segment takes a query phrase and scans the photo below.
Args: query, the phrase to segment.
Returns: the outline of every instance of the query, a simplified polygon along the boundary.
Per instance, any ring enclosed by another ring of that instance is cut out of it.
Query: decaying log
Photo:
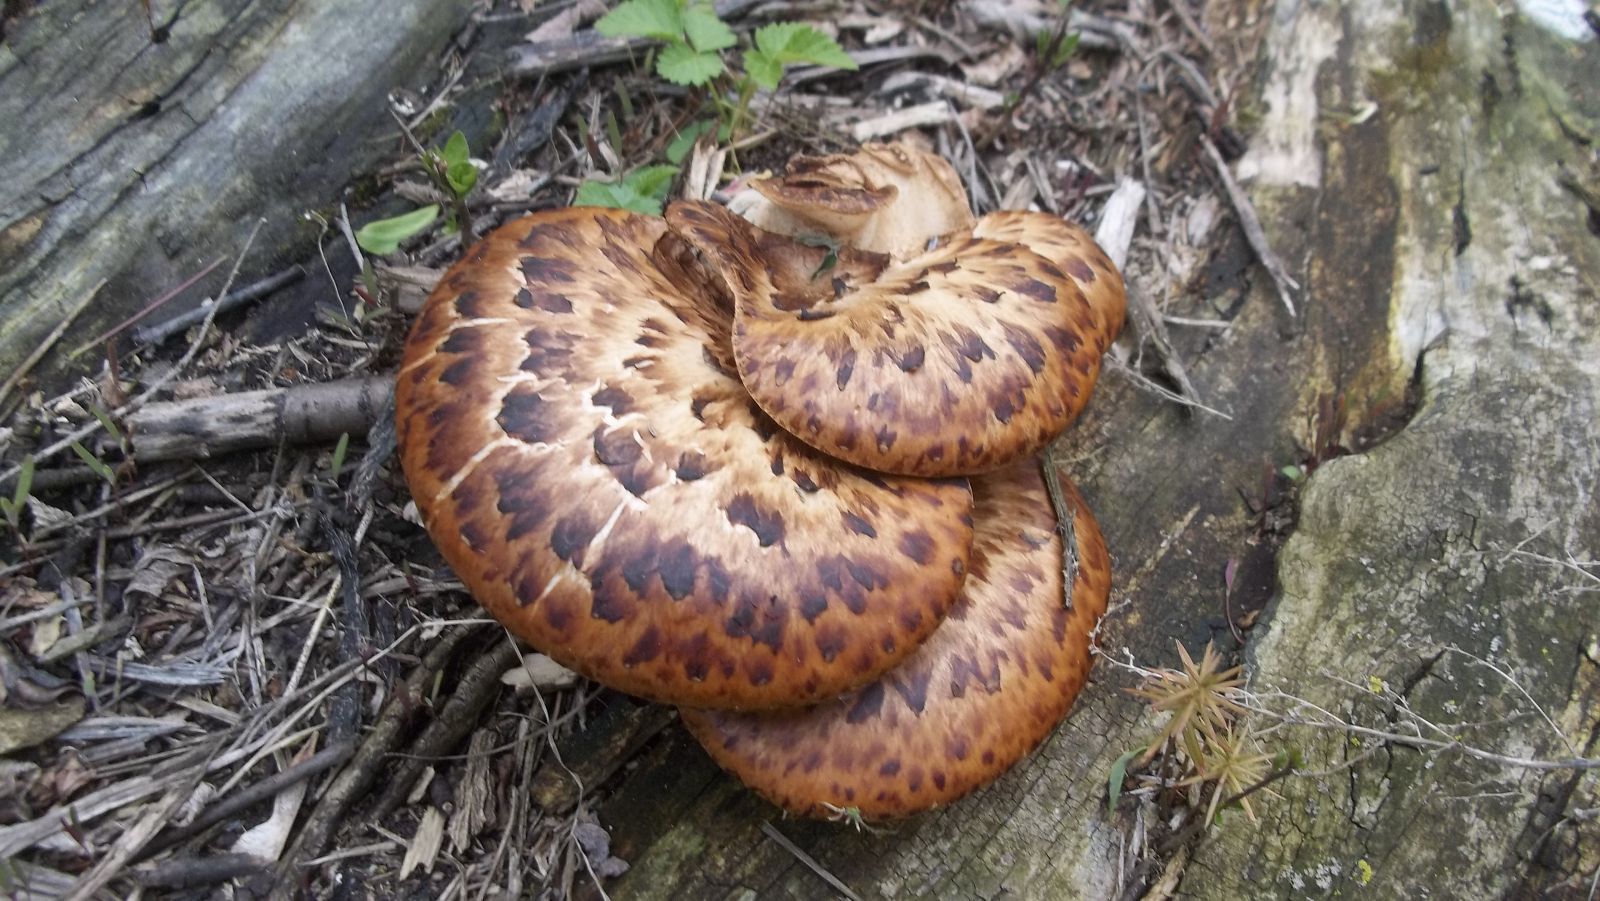
[[[1451,749],[1457,739],[1483,751],[1550,761],[1595,757],[1600,738],[1600,664],[1595,649],[1593,560],[1600,559],[1600,447],[1593,424],[1600,418],[1600,244],[1587,229],[1583,198],[1560,186],[1562,166],[1586,165],[1600,129],[1600,41],[1578,21],[1574,31],[1489,1],[1312,3],[1278,0],[1261,69],[1262,122],[1234,173],[1258,213],[1263,231],[1301,289],[1293,319],[1242,235],[1219,258],[1249,284],[1217,279],[1207,305],[1237,312],[1221,336],[1173,336],[1199,394],[1233,417],[1187,416],[1109,373],[1059,454],[1100,520],[1114,559],[1113,612],[1101,630],[1107,654],[1151,666],[1175,665],[1174,639],[1196,652],[1210,639],[1231,650],[1241,610],[1252,610],[1246,655],[1262,705],[1283,716],[1296,709],[1277,689],[1354,720],[1372,733],[1292,726],[1258,713],[1263,752],[1299,748],[1309,773],[1280,779],[1253,800],[1260,824],[1231,812],[1206,841],[1148,862],[1165,826],[1160,812],[1125,795],[1108,816],[1106,784],[1115,759],[1157,737],[1162,720],[1124,692],[1135,680],[1104,659],[1069,719],[1037,753],[992,786],[953,806],[867,835],[842,824],[784,822],[781,832],[862,898],[1136,898],[1155,885],[1192,897],[1587,897],[1600,864],[1594,773],[1509,766]],[[833,898],[836,890],[763,831],[780,814],[723,774],[681,730],[670,728],[598,812],[631,871],[605,887],[612,898]],[[1263,474],[1297,461],[1319,431],[1362,453],[1319,463],[1306,482],[1298,528],[1276,560],[1264,534],[1285,511],[1262,511]],[[1441,742],[1429,751],[1402,740],[1414,728]]]
[[[212,262],[236,256],[258,218],[266,223],[241,275],[245,283],[299,261],[315,238],[302,213],[325,205],[360,171],[390,152],[393,145],[375,138],[394,131],[386,95],[398,85],[420,85],[433,75],[435,58],[465,21],[472,4],[464,0],[397,4],[381,0],[317,0],[306,2],[223,0],[147,4],[62,0],[23,6],[0,48],[0,220],[0,372],[10,372],[97,282],[108,282],[75,327],[92,336]],[[221,273],[195,290],[215,290]]]

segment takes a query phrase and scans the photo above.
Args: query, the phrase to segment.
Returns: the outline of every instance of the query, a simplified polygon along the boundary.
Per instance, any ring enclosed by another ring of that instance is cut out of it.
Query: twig
[[[770,821],[763,821],[762,832],[821,878],[831,887],[849,901],[861,901],[860,897],[843,882],[795,844],[772,825]]]
[[[1600,758],[1571,757],[1546,760],[1505,755],[1474,747],[1457,740],[1439,740],[1363,727],[1346,721],[1327,710],[1306,700],[1275,691],[1267,695],[1294,702],[1297,706],[1310,709],[1320,715],[1321,719],[1307,719],[1294,714],[1281,713],[1267,709],[1258,703],[1262,695],[1254,695],[1255,703],[1248,704],[1250,711],[1289,724],[1336,730],[1414,748],[1442,751],[1458,751],[1472,758],[1508,767],[1538,771],[1579,770],[1600,769]],[[1420,720],[1413,711],[1412,716]]]
[[[1232,421],[1232,416],[1195,400],[1174,392],[1155,382],[1116,358],[1108,357],[1103,365],[1106,371],[1117,372],[1129,378],[1135,386],[1165,400],[1204,411],[1228,421]]]
[[[75,357],[111,338],[121,333],[124,329],[146,317],[185,291],[220,266],[223,260],[218,259],[185,280],[148,303],[137,312],[110,329],[73,349],[68,356]]]
[[[74,305],[63,319],[23,361],[18,367],[0,386],[0,409],[2,409],[10,393],[26,376],[29,371],[48,353],[67,331],[79,315],[83,312],[106,283],[106,279],[101,279],[87,291]]]
[[[284,854],[275,870],[278,884],[275,894],[288,898],[298,880],[294,874],[299,859],[321,855],[351,806],[366,792],[383,768],[386,753],[400,741],[412,715],[421,705],[427,683],[441,670],[465,638],[483,633],[478,629],[457,629],[445,633],[401,685],[395,688],[387,704],[351,759],[329,785],[306,819],[305,824]]]
[[[355,752],[353,742],[343,742],[329,747],[302,762],[263,779],[206,808],[189,824],[170,831],[148,846],[133,861],[137,863],[175,846],[202,832],[211,826],[277,794],[286,788],[317,775],[342,763]]]
[[[1280,299],[1290,316],[1297,315],[1291,292],[1299,290],[1299,284],[1289,276],[1281,262],[1272,250],[1251,202],[1233,177],[1228,165],[1208,136],[1201,135],[1200,140],[1232,203],[1248,242],[1258,259],[1273,281]]]
[[[386,774],[387,783],[372,810],[375,818],[387,816],[404,800],[417,778],[436,756],[448,751],[475,727],[482,711],[501,689],[500,676],[519,661],[520,655],[515,645],[509,642],[498,642],[487,654],[477,659],[461,677],[450,697],[413,743],[408,756]]]
[[[142,407],[153,396],[173,381],[187,368],[204,344],[217,311],[215,304],[208,309],[208,314],[191,346],[177,363],[140,394],[110,414],[112,419],[121,418]],[[102,430],[103,426],[98,417],[93,422],[77,429],[48,446],[32,454],[37,465],[67,450],[74,444]],[[243,261],[265,220],[261,219],[256,222],[238,256],[220,293],[225,294],[235,278]],[[19,474],[21,468],[18,464],[0,474],[0,484]]]
[[[157,324],[136,329],[133,335],[135,341],[144,344],[160,344],[173,335],[205,320],[208,308],[214,306],[221,312],[227,312],[266,296],[302,278],[305,274],[304,268],[296,265],[240,288],[225,295],[220,299]]]
[[[1062,542],[1062,580],[1063,608],[1072,611],[1072,596],[1078,572],[1077,546],[1075,534],[1075,512],[1068,503],[1061,487],[1053,451],[1055,446],[1053,442],[1040,457],[1041,470],[1051,505],[1057,521],[1057,530]]]

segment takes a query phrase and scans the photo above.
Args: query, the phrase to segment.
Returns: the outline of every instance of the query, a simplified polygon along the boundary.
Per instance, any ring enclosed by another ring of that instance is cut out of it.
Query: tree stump
[[[144,4],[53,0],[9,22],[0,55],[0,204],[0,372],[9,372],[65,317],[95,294],[72,330],[68,348],[90,338],[216,260],[233,260],[259,219],[264,223],[239,282],[298,261],[319,231],[302,213],[327,206],[359,171],[393,149],[387,92],[418,80],[467,19],[468,0],[398,4],[375,0],[153,2],[153,20],[145,19]],[[220,285],[226,265],[197,293]]]
[[[1260,72],[1261,126],[1238,170],[1275,245],[1303,287],[1297,318],[1288,316],[1240,238],[1211,264],[1212,305],[1233,319],[1230,329],[1187,342],[1186,366],[1208,404],[1233,416],[1186,415],[1109,374],[1060,454],[1105,527],[1117,577],[1103,647],[1148,665],[1174,665],[1173,642],[1232,644],[1228,619],[1266,606],[1246,645],[1254,690],[1279,713],[1294,710],[1273,688],[1315,703],[1373,732],[1409,734],[1404,705],[1448,732],[1420,734],[1451,748],[1428,750],[1340,730],[1284,729],[1264,747],[1298,747],[1313,775],[1290,776],[1254,803],[1260,824],[1231,813],[1210,835],[1139,875],[1198,897],[1536,897],[1544,889],[1584,896],[1599,862],[1597,824],[1569,814],[1596,805],[1596,772],[1507,766],[1472,756],[1452,742],[1514,758],[1594,757],[1600,732],[1600,673],[1594,577],[1565,562],[1600,559],[1600,447],[1594,426],[1600,405],[1600,242],[1590,230],[1595,214],[1563,182],[1586,178],[1600,122],[1600,45],[1592,34],[1500,10],[1490,0],[1320,3],[1279,0]],[[787,821],[715,767],[681,730],[671,729],[599,813],[631,871],[607,889],[616,898],[835,898],[833,888],[762,831],[768,822],[864,898],[1111,898],[1128,889],[1138,861],[1128,854],[1136,803],[1107,814],[1107,780],[1115,758],[1156,738],[1160,722],[1122,690],[1134,681],[1103,662],[1070,718],[1040,751],[993,786],[958,804],[869,836],[838,825]],[[1359,453],[1326,462],[1308,477],[1298,528],[1275,560],[1243,498],[1261,499],[1263,479],[1302,448],[1335,440]]]

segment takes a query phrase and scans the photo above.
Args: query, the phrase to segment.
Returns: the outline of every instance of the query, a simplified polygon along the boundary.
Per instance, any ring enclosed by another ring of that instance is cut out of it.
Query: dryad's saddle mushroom
[[[904,173],[881,185],[874,179],[886,167],[831,165],[829,181],[819,187],[814,166],[783,180],[758,183],[771,208],[796,214],[788,220],[763,207],[757,217],[800,236],[809,228],[823,229],[837,247],[786,237],[757,228],[714,203],[677,203],[667,209],[668,220],[722,275],[735,304],[733,348],[741,379],[754,399],[778,424],[829,455],[884,472],[932,477],[983,473],[1038,451],[1078,416],[1098,376],[1101,357],[1122,327],[1124,292],[1118,271],[1085,232],[1053,215],[1028,212],[1001,212],[975,220],[945,213],[913,219],[891,201],[917,191],[947,198],[954,171],[939,157],[899,148],[922,183],[913,185]],[[886,253],[865,252],[854,241],[864,234]],[[962,224],[953,234],[937,232],[953,222]]]
[[[762,714],[683,710],[683,721],[716,761],[772,802],[798,815],[825,817],[854,806],[867,819],[898,817],[952,801],[999,776],[1038,745],[1064,717],[1090,670],[1090,634],[1105,610],[1110,585],[1109,556],[1095,521],[1077,490],[1062,479],[1062,490],[1071,509],[1078,565],[1069,611],[1062,603],[1061,540],[1038,466],[1028,461],[973,480],[976,531],[970,569],[962,595],[942,627],[910,659],[865,689],[807,710]]]
[[[448,562],[481,604],[519,636],[578,672],[643,698],[688,705],[754,709],[819,701],[869,682],[915,649],[939,624],[964,578],[971,539],[971,494],[965,483],[876,476],[826,457],[779,429],[751,402],[727,356],[729,312],[660,218],[610,210],[579,208],[539,214],[507,225],[481,240],[431,295],[409,338],[395,395],[402,464],[426,527]]]
[[[974,220],[953,170],[939,157],[905,147],[872,146],[855,155],[798,161],[786,177],[758,183],[757,227],[714,203],[675,202],[662,218],[588,207],[539,213],[493,231],[443,277],[408,338],[395,395],[402,466],[427,530],[474,597],[514,633],[567,666],[619,690],[684,707],[684,720],[717,760],[776,803],[809,816],[854,807],[867,817],[899,816],[953,800],[995,777],[1043,740],[1069,708],[1089,669],[1089,638],[1109,593],[1109,561],[1099,531],[1076,489],[1064,484],[1076,545],[1076,578],[1065,606],[1058,527],[1033,455],[1079,412],[1094,385],[1101,357],[1123,324],[1123,286],[1115,268],[1083,230],[1043,213],[997,213]]]

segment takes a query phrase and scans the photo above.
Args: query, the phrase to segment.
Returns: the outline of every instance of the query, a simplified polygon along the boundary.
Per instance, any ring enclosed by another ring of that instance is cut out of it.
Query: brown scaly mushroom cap
[[[797,156],[790,161],[784,176],[752,180],[751,192],[735,197],[735,210],[761,229],[793,237],[813,236],[830,238],[854,249],[903,257],[921,252],[930,238],[972,228],[973,218],[963,186],[951,165],[938,155],[902,143],[865,145],[854,153],[823,156]]]
[[[1097,279],[1088,285],[1120,310],[1120,281],[1096,259],[1053,260],[1032,251],[1026,241],[1041,234],[1047,247],[1065,246],[1074,236],[1057,217],[1035,213],[1011,213],[991,226],[1004,240],[956,234],[938,247],[901,262],[844,247],[832,252],[758,229],[721,207],[699,201],[669,205],[666,219],[724,277],[735,306],[734,353],[744,385],[771,418],[812,446],[856,465],[897,474],[937,477],[985,473],[1039,450],[1079,414],[1097,380],[1110,314],[1092,306],[1071,270],[1085,268]]]
[[[419,316],[407,345],[395,396],[402,464],[423,520],[443,555],[479,602],[516,634],[569,668],[628,693],[670,703],[752,710],[812,702],[864,685],[911,653],[938,626],[964,579],[971,539],[971,494],[964,482],[898,479],[862,472],[819,454],[770,423],[740,386],[728,350],[729,312],[661,219],[612,210],[578,208],[536,214],[494,231],[447,273]]]
[[[683,722],[719,764],[773,803],[797,815],[824,817],[854,806],[867,820],[900,817],[949,803],[998,777],[1042,742],[1066,714],[1090,671],[1090,634],[1105,611],[1110,585],[1110,564],[1103,538],[1081,495],[1063,478],[1060,485],[1072,510],[1078,565],[1070,612],[1063,606],[1061,542],[1041,475],[1035,462],[1023,461],[1003,471],[974,479],[976,534],[968,578],[962,594],[941,629],[905,663],[862,691],[808,710],[755,715],[683,709]]]

